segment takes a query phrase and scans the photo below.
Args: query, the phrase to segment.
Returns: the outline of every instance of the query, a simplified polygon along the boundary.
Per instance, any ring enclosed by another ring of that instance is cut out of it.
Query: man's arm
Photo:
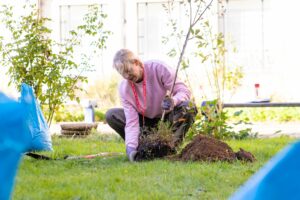
[[[190,99],[191,93],[190,91],[184,83],[177,77],[174,87],[173,91],[172,98],[174,102],[174,107],[182,102]],[[170,91],[172,88],[173,83],[175,78],[175,71],[170,68],[167,66],[162,65],[162,66],[157,69],[160,70],[161,78],[162,83],[166,89]]]
[[[121,100],[124,110],[126,120],[125,131],[125,138],[126,152],[128,157],[132,162],[134,157],[133,153],[134,154],[135,153],[138,146],[139,130],[140,132],[139,118],[138,114],[134,107],[123,97],[123,99],[121,95]]]

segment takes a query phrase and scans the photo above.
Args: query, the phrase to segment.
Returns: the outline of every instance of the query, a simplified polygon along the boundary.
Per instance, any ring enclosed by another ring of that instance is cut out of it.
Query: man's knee
[[[113,119],[113,113],[114,115],[113,109],[109,109],[105,114],[105,119],[107,123],[110,123]]]
[[[106,112],[105,117],[107,124],[113,129],[124,139],[125,139],[125,134],[124,130],[126,121],[125,117],[124,110],[120,108],[112,108],[114,109],[110,109]]]

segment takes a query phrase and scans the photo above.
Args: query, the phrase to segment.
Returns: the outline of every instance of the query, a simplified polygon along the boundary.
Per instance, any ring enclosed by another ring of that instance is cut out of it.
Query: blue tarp
[[[17,170],[18,164],[21,158],[23,152],[27,151],[29,147],[31,140],[31,136],[25,124],[26,107],[22,104],[9,98],[2,93],[0,93],[0,199],[3,200],[9,199],[13,186],[14,180]]]
[[[40,107],[35,97],[32,87],[28,86],[27,84],[23,83],[21,87],[21,93],[20,102],[25,105],[28,112],[26,113],[25,120],[26,126],[27,126],[32,137],[30,148],[31,151],[51,151],[52,149],[52,143],[49,128],[47,123],[44,117]]]
[[[18,101],[8,98],[7,96],[0,92],[0,200],[5,200],[10,199],[10,195],[14,184],[14,178],[17,172],[18,165],[24,152],[43,150],[52,150],[52,144],[48,126],[45,120],[40,107],[34,95],[33,89],[29,86],[25,84],[22,84],[20,101]]]
[[[299,200],[300,198],[300,141],[295,143],[288,146],[271,159],[266,165],[249,179],[230,199],[233,200],[274,200],[278,199]]]

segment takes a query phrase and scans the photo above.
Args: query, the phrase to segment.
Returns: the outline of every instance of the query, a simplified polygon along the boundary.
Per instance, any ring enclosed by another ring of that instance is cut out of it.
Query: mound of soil
[[[232,161],[236,159],[235,153],[233,151],[230,146],[223,142],[210,137],[198,134],[192,141],[184,148],[179,156],[179,159],[183,161]]]
[[[172,137],[160,136],[162,135],[156,134],[151,134],[153,135],[149,135],[146,137],[140,138],[139,143],[138,149],[137,150],[138,152],[136,157],[136,161],[149,160],[151,160],[156,158],[160,158],[177,153],[173,142],[172,141]]]
[[[240,160],[248,162],[253,162],[257,160],[255,158],[254,155],[249,152],[245,151],[244,149],[240,148],[240,151],[236,152],[235,154],[238,160]]]
[[[206,136],[199,134],[185,147],[179,155],[178,154],[177,160],[186,161],[207,161],[211,162],[218,161],[227,161],[231,162],[237,159],[245,161],[251,162],[255,161],[255,157],[249,152],[246,151],[242,149],[240,149],[240,151],[236,153],[232,150],[230,146],[223,142],[214,138]]]

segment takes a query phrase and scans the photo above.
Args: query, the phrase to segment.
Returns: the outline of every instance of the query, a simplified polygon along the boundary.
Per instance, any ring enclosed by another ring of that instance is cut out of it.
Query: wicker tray
[[[60,124],[62,130],[67,130],[82,131],[91,130],[93,128],[97,129],[98,123],[89,123],[79,122],[77,123],[66,123]]]
[[[88,123],[80,122],[78,123],[66,123],[60,124],[61,128],[61,134],[67,136],[85,136],[90,134],[92,129],[97,129],[98,124],[96,123]]]

